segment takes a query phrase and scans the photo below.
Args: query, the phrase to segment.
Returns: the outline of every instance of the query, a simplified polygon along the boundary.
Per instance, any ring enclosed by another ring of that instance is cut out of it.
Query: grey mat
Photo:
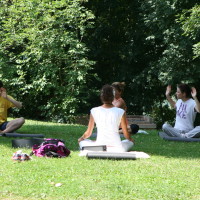
[[[82,147],[82,150],[93,151],[107,151],[107,149],[106,145],[101,145],[97,146],[86,146]]]
[[[44,138],[44,135],[42,134],[28,134],[14,133],[5,133],[0,136],[9,137],[31,137]]]
[[[35,144],[39,145],[45,140],[41,138],[33,138],[31,139],[18,139],[12,140],[12,147],[17,148],[30,148]]]
[[[120,160],[129,159],[136,160],[136,155],[132,153],[126,152],[122,153],[112,152],[88,152],[86,156],[89,159],[113,159]]]
[[[186,138],[172,137],[168,136],[166,133],[162,132],[158,132],[158,134],[162,139],[170,141],[175,141],[190,142],[200,142],[200,138]]]

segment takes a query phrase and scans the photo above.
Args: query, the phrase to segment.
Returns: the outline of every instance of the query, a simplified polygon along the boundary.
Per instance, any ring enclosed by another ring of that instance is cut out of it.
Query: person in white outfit
[[[172,108],[176,109],[176,116],[175,125],[173,128],[172,126],[168,124],[164,124],[162,128],[164,132],[168,135],[173,137],[190,138],[196,138],[200,137],[200,126],[196,126],[194,129],[194,122],[196,117],[197,111],[199,114],[200,110],[200,104],[197,98],[197,92],[195,88],[194,87],[190,88],[189,85],[185,84],[180,84],[177,86],[177,90],[176,95],[178,100],[176,103],[170,96],[171,90],[171,86],[169,85],[167,86],[166,93],[166,97]]]
[[[103,104],[103,105],[91,109],[90,117],[88,127],[85,133],[78,140],[80,148],[81,149],[85,146],[91,146],[106,145],[107,147],[107,151],[110,152],[126,152],[130,150],[133,146],[134,144],[129,132],[128,132],[126,124],[126,119],[125,112],[123,109],[115,107],[112,103],[114,98],[114,92],[113,87],[109,85],[104,85],[101,91],[100,97]],[[96,124],[97,130],[97,136],[96,141],[94,141],[87,139],[91,136],[94,126],[94,124]],[[119,128],[121,122],[121,124],[124,136],[126,139],[121,141],[119,133]]]

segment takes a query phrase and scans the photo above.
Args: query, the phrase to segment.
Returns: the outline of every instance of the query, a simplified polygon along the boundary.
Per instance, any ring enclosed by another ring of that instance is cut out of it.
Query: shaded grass
[[[199,182],[200,166],[199,164],[200,160],[199,143],[171,142],[164,141],[158,137],[156,130],[150,131],[148,135],[138,134],[134,136],[136,143],[133,150],[146,152],[152,157],[149,159],[127,160],[88,160],[84,157],[79,157],[77,140],[82,134],[86,130],[86,126],[74,125],[67,125],[27,120],[25,125],[20,130],[21,133],[40,133],[45,134],[45,137],[50,137],[64,139],[67,147],[72,151],[70,157],[62,159],[52,159],[33,157],[32,161],[18,163],[11,160],[12,155],[16,150],[11,147],[11,140],[14,138],[0,138],[0,199],[17,199],[21,200],[28,199],[32,200],[39,199],[54,199],[58,200],[67,199],[90,199],[94,200],[103,199],[133,199],[137,200],[148,199],[200,199],[200,186]],[[23,152],[30,153],[32,149],[23,149]],[[55,187],[55,183],[62,183],[61,187]]]

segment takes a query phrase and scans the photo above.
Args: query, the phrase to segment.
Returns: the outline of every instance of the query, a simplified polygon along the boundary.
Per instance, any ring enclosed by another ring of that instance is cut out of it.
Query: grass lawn
[[[168,142],[158,138],[156,130],[148,131],[149,135],[139,134],[134,136],[136,143],[133,150],[138,151],[144,151],[150,155],[151,159],[125,160],[88,160],[84,157],[79,157],[77,140],[82,134],[86,130],[86,126],[74,125],[67,125],[36,121],[26,120],[26,124],[17,132],[26,133],[44,133],[46,138],[50,137],[64,139],[67,147],[71,150],[71,156],[66,158],[60,159],[41,158],[33,156],[31,161],[18,163],[11,160],[12,155],[16,150],[11,147],[11,138],[0,137],[0,199],[13,200],[33,200],[37,199],[58,200],[69,200],[73,199],[84,200],[122,200],[148,200],[152,199],[159,200],[185,200],[200,199],[200,149],[199,151],[200,143]],[[22,149],[26,153],[30,153],[32,149]],[[62,183],[60,187],[55,186],[56,183]]]

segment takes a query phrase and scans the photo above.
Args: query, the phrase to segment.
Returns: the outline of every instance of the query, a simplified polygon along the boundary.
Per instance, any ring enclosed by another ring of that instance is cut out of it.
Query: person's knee
[[[23,125],[25,123],[25,119],[22,117],[21,116],[18,120],[19,125]]]
[[[16,125],[21,126],[25,123],[25,119],[22,117],[19,118],[15,121]]]
[[[134,146],[134,142],[131,141],[127,139],[123,140],[122,141],[123,152],[125,152],[130,151],[133,146]]]
[[[164,131],[168,129],[169,125],[167,124],[163,124],[162,129]]]

